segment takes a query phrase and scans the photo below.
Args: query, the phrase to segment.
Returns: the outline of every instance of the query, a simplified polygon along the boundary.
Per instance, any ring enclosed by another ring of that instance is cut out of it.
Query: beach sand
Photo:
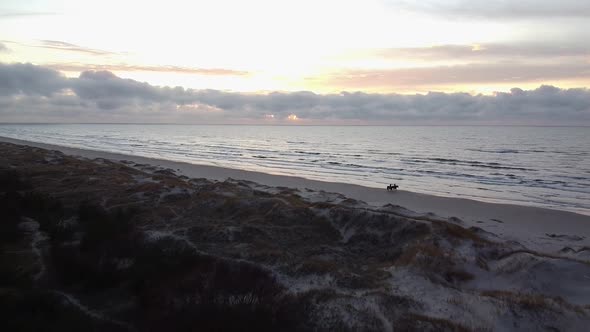
[[[392,204],[420,213],[430,213],[444,218],[457,217],[465,227],[475,226],[503,237],[520,243],[533,250],[549,253],[558,251],[565,247],[579,247],[590,246],[590,216],[564,211],[516,205],[490,203],[467,199],[435,196],[412,192],[409,188],[403,188],[393,191],[344,183],[346,179],[341,183],[319,181],[296,177],[269,174],[242,170],[143,157],[52,145],[36,142],[24,141],[10,138],[0,137],[0,141],[26,145],[60,151],[69,155],[93,159],[100,158],[120,161],[125,160],[172,169],[179,175],[184,175],[191,178],[203,178],[222,181],[228,178],[251,181],[268,186],[296,188],[304,193],[306,189],[336,193],[377,206]]]

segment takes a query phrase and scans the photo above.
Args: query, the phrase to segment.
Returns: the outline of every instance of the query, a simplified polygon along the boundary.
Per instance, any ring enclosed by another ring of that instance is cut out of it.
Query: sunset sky
[[[588,94],[590,83],[590,1],[562,0],[480,1],[476,0],[374,1],[261,1],[177,1],[20,1],[4,0],[0,5],[0,73],[5,82],[0,84],[0,96],[4,96],[3,122],[67,118],[62,108],[60,115],[44,113],[36,118],[30,109],[41,106],[25,88],[15,86],[27,80],[15,77],[22,74],[40,85],[34,75],[57,75],[64,85],[40,96],[63,101],[72,96],[83,99],[73,82],[107,78],[159,91],[157,95],[167,94],[161,86],[182,87],[183,100],[165,97],[146,105],[159,111],[190,112],[200,109],[215,114],[237,108],[247,110],[231,117],[257,122],[288,117],[298,111],[298,120],[347,121],[383,121],[383,118],[343,115],[337,112],[318,117],[329,101],[303,101],[311,108],[289,104],[281,109],[267,106],[275,101],[259,101],[262,96],[272,99],[277,93],[289,100],[312,94],[314,100],[358,92],[373,98],[401,98],[405,96],[428,96],[429,92],[441,93],[444,98],[455,98],[460,92],[486,101],[472,101],[480,106],[501,93],[514,98],[514,90],[533,97],[543,93],[574,94],[579,104],[572,106],[558,104],[579,117],[560,118],[566,122],[590,121]],[[108,109],[114,121],[133,121],[130,108],[140,113],[137,98],[146,96],[132,95],[135,104],[104,108],[89,96],[98,108]],[[232,105],[208,102],[211,93],[232,97]],[[215,115],[205,117],[195,116],[196,121],[224,122],[228,117]],[[411,121],[441,120],[424,114]],[[501,123],[505,117],[485,118],[485,123]],[[417,101],[404,101],[420,112]],[[84,118],[90,121],[102,121],[101,116]],[[26,103],[28,115],[18,111]],[[391,122],[409,120],[392,116]],[[269,109],[251,110],[265,104]],[[470,123],[474,119],[464,118],[460,122]],[[555,121],[549,116],[540,122]],[[142,120],[159,122],[160,118]],[[391,106],[380,106],[387,112]]]

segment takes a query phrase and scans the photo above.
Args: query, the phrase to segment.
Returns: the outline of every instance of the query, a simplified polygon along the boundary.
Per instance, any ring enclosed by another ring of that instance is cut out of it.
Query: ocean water
[[[391,183],[397,183],[401,189],[442,196],[469,198],[483,201],[545,207],[576,212],[590,215],[590,127],[561,127],[425,126],[276,126],[160,125],[66,124],[60,125],[0,125],[0,136],[58,145],[165,159],[263,172],[273,174],[298,176],[318,180],[349,183],[382,188]]]

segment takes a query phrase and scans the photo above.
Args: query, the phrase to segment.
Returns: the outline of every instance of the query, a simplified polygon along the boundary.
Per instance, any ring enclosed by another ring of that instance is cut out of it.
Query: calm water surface
[[[485,201],[546,207],[590,214],[590,128],[578,127],[447,127],[311,126],[209,126],[187,125],[0,125],[0,136],[79,148],[113,152],[264,172],[274,174],[299,176],[318,180],[351,183],[372,187],[383,187],[394,182],[406,190],[443,196],[462,197]]]

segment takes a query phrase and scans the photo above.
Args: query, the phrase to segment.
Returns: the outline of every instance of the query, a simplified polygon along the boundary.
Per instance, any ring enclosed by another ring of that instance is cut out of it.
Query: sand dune
[[[0,309],[15,317],[7,327],[58,325],[61,329],[146,330],[222,330],[256,326],[256,330],[494,331],[531,330],[583,330],[590,321],[590,259],[587,234],[588,217],[565,212],[413,194],[407,191],[390,192],[344,184],[330,183],[51,146],[35,147],[0,142],[0,204],[8,217],[1,237],[0,268],[5,276],[0,292]],[[37,305],[35,317],[27,316],[29,306]]]

